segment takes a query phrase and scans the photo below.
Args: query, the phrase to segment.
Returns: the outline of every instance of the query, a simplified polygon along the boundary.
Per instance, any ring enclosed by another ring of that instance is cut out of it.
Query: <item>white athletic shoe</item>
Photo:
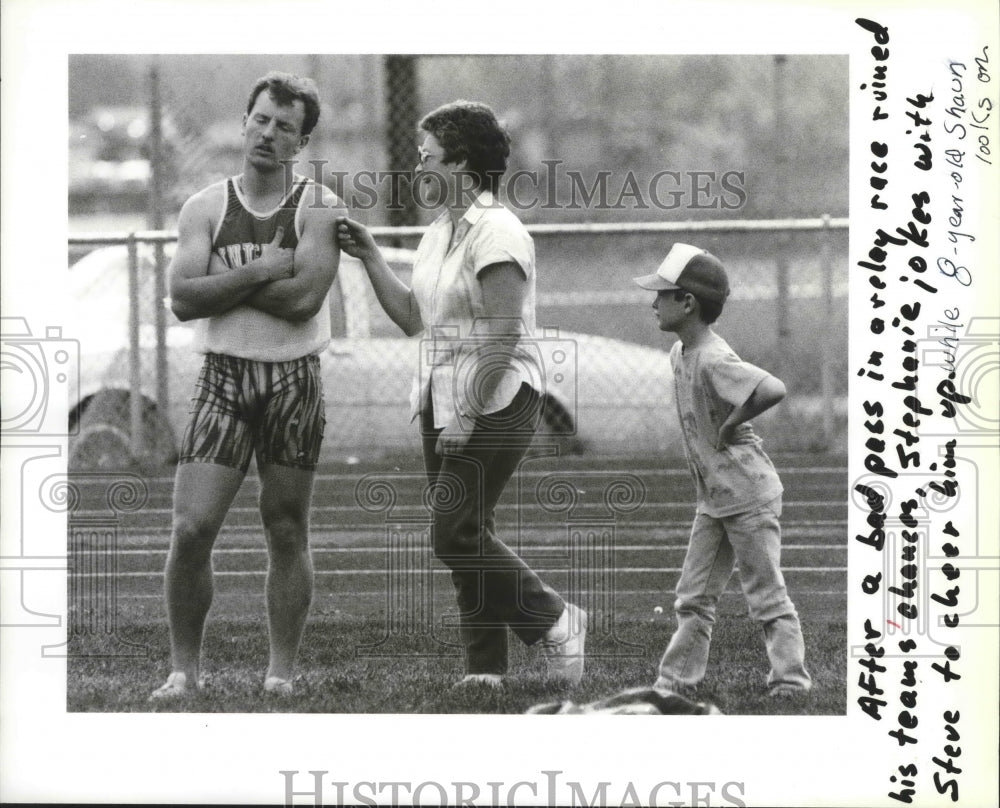
[[[265,678],[263,687],[265,692],[283,697],[292,695],[293,691],[293,686],[292,681],[275,676],[269,676]]]
[[[539,641],[542,651],[548,659],[549,675],[575,685],[583,678],[585,659],[585,642],[588,622],[586,612],[573,604],[567,603],[562,614],[543,639]]]
[[[503,683],[502,676],[498,674],[487,674],[467,674],[460,680],[453,685],[453,689],[482,686],[490,688],[501,688]]]
[[[149,698],[150,701],[157,701],[168,700],[190,696],[196,690],[202,690],[202,682],[197,682],[194,688],[188,688],[187,677],[184,672],[174,671],[168,677],[165,683],[154,691]]]
[[[771,687],[768,692],[768,697],[776,699],[788,699],[806,695],[810,689],[787,683],[780,683]]]

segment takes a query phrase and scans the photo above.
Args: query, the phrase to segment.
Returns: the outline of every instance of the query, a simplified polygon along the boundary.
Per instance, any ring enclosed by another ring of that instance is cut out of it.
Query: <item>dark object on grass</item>
[[[722,715],[721,711],[713,704],[706,702],[696,702],[678,694],[649,687],[640,687],[625,690],[611,696],[585,704],[579,704],[569,701],[542,703],[529,708],[526,712],[530,714],[592,714],[597,713],[612,714],[657,715]]]

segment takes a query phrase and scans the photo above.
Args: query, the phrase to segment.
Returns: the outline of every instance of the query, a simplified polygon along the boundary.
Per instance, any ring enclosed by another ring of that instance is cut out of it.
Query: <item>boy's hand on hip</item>
[[[736,429],[739,424],[727,422],[721,426],[719,430],[716,448],[721,451],[727,446],[733,443],[735,436]]]

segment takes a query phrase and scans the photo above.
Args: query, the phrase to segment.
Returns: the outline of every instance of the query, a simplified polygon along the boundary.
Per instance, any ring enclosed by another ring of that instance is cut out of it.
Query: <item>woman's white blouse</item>
[[[420,355],[411,393],[411,415],[415,418],[430,394],[433,405],[435,427],[440,428],[452,421],[456,410],[469,414],[497,412],[511,402],[523,382],[541,391],[543,386],[541,359],[535,340],[536,272],[533,240],[518,218],[486,191],[480,194],[463,216],[452,239],[452,224],[447,211],[434,221],[418,245],[410,284],[426,330],[421,335]],[[510,261],[521,267],[524,279],[518,328],[521,335],[514,350],[498,351],[496,339],[490,337],[479,274],[487,266]],[[501,376],[485,400],[481,392],[481,378]]]

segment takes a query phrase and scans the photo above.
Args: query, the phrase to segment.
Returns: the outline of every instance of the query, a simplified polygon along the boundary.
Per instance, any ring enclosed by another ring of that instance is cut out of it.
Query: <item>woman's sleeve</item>
[[[499,263],[511,262],[519,266],[526,279],[531,278],[534,272],[534,248],[532,239],[520,222],[512,216],[491,218],[479,229],[470,248],[472,252],[472,265],[477,276],[484,268]]]

